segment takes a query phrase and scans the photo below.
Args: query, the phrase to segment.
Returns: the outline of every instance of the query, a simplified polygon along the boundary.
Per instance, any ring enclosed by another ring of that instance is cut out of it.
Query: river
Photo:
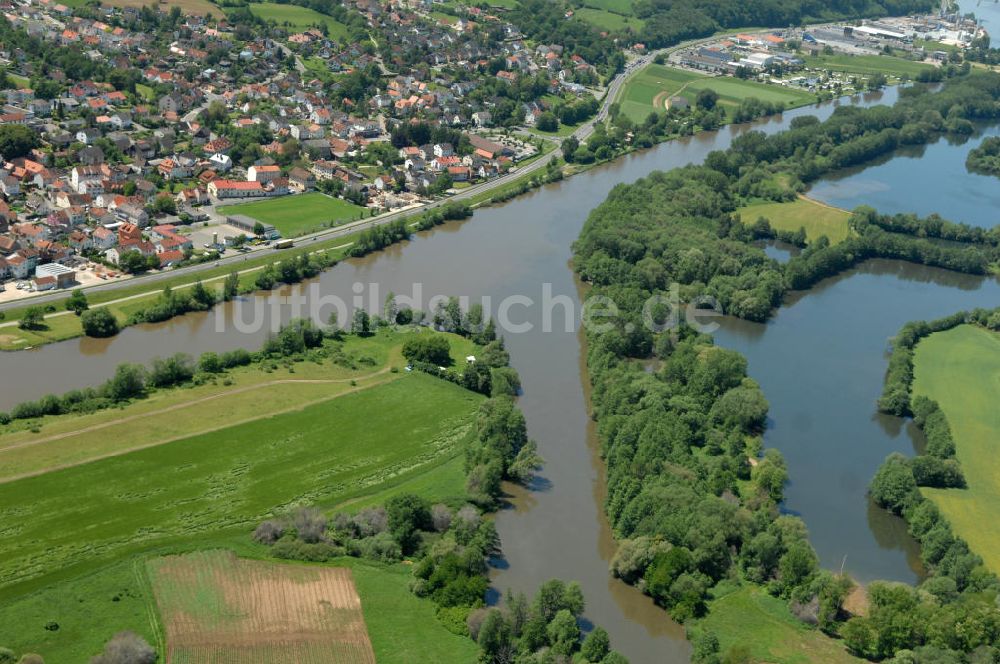
[[[618,183],[633,181],[655,169],[667,169],[702,160],[709,151],[726,147],[743,128],[727,127],[721,131],[667,143],[543,188],[505,204],[478,211],[470,220],[445,226],[363,259],[346,261],[312,282],[285,289],[284,294],[338,295],[348,301],[359,289],[378,307],[387,291],[409,295],[419,283],[426,299],[433,294],[491,298],[493,311],[502,299],[515,295],[533,298],[535,306],[513,308],[511,318],[534,324],[531,330],[504,334],[525,389],[521,404],[530,431],[547,463],[529,490],[514,491],[510,507],[496,516],[505,556],[494,571],[494,588],[530,591],[547,578],[579,579],[587,599],[586,618],[609,629],[614,645],[636,664],[686,661],[690,652],[680,628],[636,590],[612,580],[606,572],[613,545],[602,508],[604,486],[587,404],[581,338],[575,324],[565,329],[563,303],[578,313],[581,293],[570,267],[571,248],[589,211]],[[782,309],[767,326],[725,320],[718,341],[748,354],[751,375],[761,382],[772,405],[766,444],[781,447],[790,464],[787,510],[804,515],[824,564],[837,568],[848,553],[847,568],[862,580],[877,577],[912,579],[913,546],[901,523],[865,506],[864,487],[882,458],[893,449],[910,450],[910,440],[899,432],[900,420],[875,417],[874,402],[884,372],[886,339],[907,319],[929,317],[996,300],[995,283],[913,266],[872,262],[848,275],[832,279]],[[249,319],[259,310],[266,321],[289,317],[288,307],[269,310],[255,297],[162,324],[132,327],[110,340],[81,339],[0,356],[0,376],[18,376],[0,386],[0,410],[22,400],[95,383],[109,376],[117,364],[177,353],[259,347],[268,330],[237,332],[234,315]],[[835,104],[827,104],[756,123],[766,132],[782,130],[799,114],[829,115]],[[543,329],[545,289],[557,299],[551,332]],[[895,91],[883,93],[882,102],[893,103]]]

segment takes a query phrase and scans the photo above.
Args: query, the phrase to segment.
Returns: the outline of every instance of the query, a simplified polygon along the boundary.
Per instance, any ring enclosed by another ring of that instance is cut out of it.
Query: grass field
[[[418,598],[407,588],[413,577],[411,568],[405,565],[381,566],[355,559],[344,559],[342,563],[352,567],[371,641],[379,664],[425,664],[431,662],[444,662],[459,664],[472,664],[478,661],[478,648],[472,640],[447,631],[435,617],[433,603]]]
[[[260,201],[225,206],[218,208],[219,213],[225,215],[242,214],[272,225],[285,237],[296,237],[321,228],[335,226],[358,219],[365,209],[352,203],[317,192],[281,197]]]
[[[587,7],[604,10],[610,12],[623,15],[631,15],[633,0],[585,0],[583,4]]]
[[[303,502],[329,506],[374,493],[445,464],[460,453],[462,442],[471,434],[473,414],[481,397],[450,383],[422,374],[400,374],[396,380],[289,412],[117,456],[0,485],[0,531],[9,541],[0,552],[0,588],[20,584],[22,590],[52,575],[81,573],[89,566],[132,553],[228,531],[244,531],[266,516]]]
[[[913,78],[922,70],[933,69],[932,65],[891,56],[881,55],[874,55],[854,56],[842,54],[803,57],[806,67],[823,69],[863,75],[882,73],[888,76],[900,77],[905,76]]]
[[[16,600],[6,597],[0,604],[0,643],[18,652],[34,652],[42,655],[46,662],[86,662],[101,650],[104,643],[120,630],[134,631],[153,645],[158,641],[158,625],[152,601],[152,594],[146,583],[144,568],[126,559],[63,584],[38,590]],[[58,630],[44,628],[49,623],[58,624]]]
[[[743,223],[750,225],[762,216],[768,219],[772,228],[777,230],[796,231],[805,227],[807,239],[812,242],[825,234],[832,243],[837,243],[847,238],[850,231],[848,221],[851,216],[850,212],[822,204],[807,198],[802,197],[787,203],[756,203],[737,209]]]
[[[638,31],[643,27],[644,23],[641,19],[601,9],[589,7],[583,7],[575,11],[575,17],[589,23],[602,30],[609,31],[618,31],[630,28],[634,31]]]
[[[141,635],[161,652],[165,652],[158,616],[145,570],[145,556],[140,554],[85,574],[59,579],[55,584],[15,597],[6,595],[0,605],[0,642],[18,652],[39,652],[50,662],[86,662],[116,632],[128,629]],[[411,569],[402,565],[390,567],[347,558],[336,563],[353,567],[356,584],[362,596],[365,617],[378,662],[385,664],[421,664],[420,653],[440,654],[434,661],[475,662],[476,648],[471,641],[447,632],[435,618],[433,605],[419,599],[408,590]],[[461,455],[441,465],[343,504],[344,509],[358,509],[383,502],[393,495],[404,492],[417,493],[434,502],[463,495],[465,479]],[[267,556],[266,547],[252,543],[243,530],[221,537],[209,536],[166,548],[169,553],[224,547],[250,557]],[[50,621],[60,625],[58,630],[44,629]]]
[[[760,100],[781,103],[790,108],[812,103],[817,99],[808,92],[775,85],[769,85],[728,77],[714,77],[661,65],[651,64],[631,78],[625,86],[620,98],[620,110],[636,122],[643,121],[654,110],[660,112],[665,110],[665,102],[670,96],[679,95],[693,103],[701,89],[711,89],[718,93],[720,104],[728,108],[734,108],[746,98],[755,97]]]
[[[330,38],[339,41],[345,41],[349,36],[347,26],[326,15],[309,8],[295,5],[266,2],[248,4],[253,14],[267,21],[274,21],[279,25],[288,25],[293,28],[300,30],[322,24],[326,24]]]
[[[167,639],[167,660],[173,664],[201,664],[260,661],[297,664],[375,664],[375,659],[350,568],[281,564],[242,559],[227,551],[208,551],[149,560],[148,570]]]
[[[935,502],[956,533],[967,541],[974,552],[981,556],[993,572],[1000,573],[1000,468],[996,462],[1000,429],[1000,411],[996,408],[1000,393],[1000,335],[976,326],[964,325],[948,331],[936,333],[922,340],[916,348],[913,393],[936,399],[947,417],[956,443],[957,455],[968,484],[968,489],[920,489],[926,496]]]
[[[746,647],[752,659],[740,661],[767,662],[773,664],[806,664],[810,663],[837,664],[858,663],[862,661],[849,655],[841,643],[802,623],[791,614],[785,601],[767,594],[760,588],[744,587],[711,602],[708,616],[698,625],[715,633],[719,640],[723,654],[732,647]]]
[[[399,351],[405,334],[382,331],[369,338],[347,337],[340,349],[355,367],[337,364],[330,360],[274,365],[264,372],[259,364],[237,368],[202,385],[157,391],[125,408],[20,421],[0,429],[0,483],[31,474],[37,474],[213,431],[239,423],[301,409],[307,405],[396,380],[402,374],[389,372],[390,367],[400,368],[406,364]],[[474,345],[462,337],[447,334],[455,364],[460,367],[466,356],[476,353]]]
[[[207,0],[163,0],[158,3],[159,8],[164,11],[173,6],[179,6],[184,13],[188,13],[221,17],[223,13],[218,6]],[[156,3],[149,0],[101,0],[101,4],[117,7],[141,7]],[[78,0],[74,2],[67,2],[67,6],[86,6],[85,0]]]

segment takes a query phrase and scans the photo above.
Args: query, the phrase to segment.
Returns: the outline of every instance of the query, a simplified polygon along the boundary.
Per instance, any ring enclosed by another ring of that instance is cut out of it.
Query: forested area
[[[576,271],[592,285],[592,296],[605,296],[617,305],[619,315],[605,326],[588,328],[588,368],[593,387],[593,407],[609,477],[606,509],[620,547],[611,566],[615,575],[641,588],[681,621],[709,612],[712,589],[721,581],[759,584],[787,601],[794,614],[843,641],[856,655],[899,662],[961,662],[969,652],[990,659],[998,653],[991,645],[1000,634],[1000,612],[993,600],[1000,585],[918,492],[917,486],[962,486],[963,480],[946,420],[933,402],[918,400],[912,410],[929,438],[928,453],[913,461],[892,457],[871,490],[877,502],[907,516],[931,575],[918,589],[896,584],[872,583],[870,615],[852,618],[842,607],[852,582],[820,569],[802,521],[778,510],[787,474],[779,451],[769,450],[760,458],[760,438],[769,406],[762,392],[746,374],[746,360],[736,352],[720,349],[684,324],[656,333],[645,323],[662,321],[669,312],[662,306],[649,307],[650,298],[678,283],[681,302],[711,295],[729,315],[764,320],[789,289],[802,289],[871,257],[897,258],[972,273],[987,273],[997,261],[996,234],[946,222],[937,217],[885,216],[861,207],[851,218],[852,237],[834,246],[822,237],[783,266],[751,242],[777,235],[765,220],[746,226],[732,213],[748,200],[793,200],[804,184],[833,169],[863,163],[898,146],[923,143],[949,131],[963,131],[966,121],[1000,115],[1000,76],[972,73],[949,81],[939,93],[919,85],[905,92],[895,107],[841,108],[825,123],[809,117],[795,120],[790,130],[770,137],[754,131],[735,138],[731,150],[712,153],[704,164],[653,174],[631,185],[619,185],[590,216],[574,249]],[[714,638],[696,638],[697,661],[720,662]]]
[[[1000,176],[1000,137],[988,137],[976,148],[969,152],[966,164],[969,171],[991,175]]]
[[[689,302],[710,296],[725,313],[752,320],[765,320],[787,291],[805,289],[864,260],[879,257],[905,260],[975,274],[987,274],[997,261],[996,232],[975,230],[934,217],[924,220],[902,215],[887,217],[865,208],[858,209],[850,221],[854,234],[836,246],[822,238],[782,266],[751,241],[778,236],[765,222],[746,227],[733,213],[741,205],[754,200],[790,201],[811,181],[832,170],[864,163],[901,145],[924,143],[975,119],[1000,118],[1000,75],[974,72],[951,80],[938,93],[920,85],[906,90],[894,107],[840,107],[825,123],[808,116],[795,119],[790,130],[769,136],[755,130],[738,136],[728,150],[709,153],[704,166],[690,166],[665,173],[656,172],[631,185],[614,188],[606,201],[592,212],[575,247],[575,267],[583,279],[604,289],[621,306],[638,302],[676,282],[682,300]],[[624,355],[643,356],[651,345],[651,335],[639,324],[626,333],[624,320],[617,330]],[[955,240],[959,244],[941,243],[935,239]]]

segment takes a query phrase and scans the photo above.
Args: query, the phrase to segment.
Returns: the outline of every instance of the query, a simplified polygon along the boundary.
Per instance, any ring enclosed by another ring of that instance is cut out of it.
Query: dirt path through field
[[[671,97],[678,96],[690,85],[692,81],[688,81],[681,86],[678,90],[672,93],[666,90],[659,93],[654,97],[652,105],[655,110],[659,110],[662,105],[664,110],[669,110],[669,100]]]

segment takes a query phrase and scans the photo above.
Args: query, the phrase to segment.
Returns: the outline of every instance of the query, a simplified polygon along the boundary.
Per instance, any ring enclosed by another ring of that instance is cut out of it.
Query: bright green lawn
[[[644,120],[651,111],[665,111],[664,99],[678,94],[693,103],[701,89],[712,89],[718,93],[720,104],[728,108],[734,108],[745,99],[755,97],[763,101],[782,103],[788,108],[805,105],[815,101],[817,97],[807,92],[782,86],[765,84],[729,77],[714,77],[661,65],[651,64],[631,78],[626,85],[620,98],[620,106],[623,113],[636,122]]]
[[[633,31],[638,31],[643,27],[644,23],[641,19],[634,17],[611,12],[603,9],[599,9],[588,7],[585,7],[575,10],[575,17],[585,21],[602,30],[609,31],[620,31],[630,27]]]
[[[794,201],[785,203],[756,203],[739,208],[737,212],[744,224],[753,225],[761,215],[768,219],[772,228],[794,232],[805,227],[807,239],[813,241],[825,234],[832,243],[837,243],[846,239],[850,230],[847,222],[851,216],[850,212],[822,204],[807,198],[800,198]]]
[[[957,535],[961,536],[995,573],[1000,573],[1000,465],[996,461],[1000,435],[1000,410],[996,407],[1000,398],[1000,335],[976,326],[964,325],[948,331],[935,333],[921,341],[916,348],[913,393],[937,400],[948,419],[956,442],[957,456],[968,484],[968,489],[921,489],[927,497],[934,501],[950,522]]]
[[[854,56],[843,54],[808,56],[803,58],[807,67],[828,69],[828,70],[867,75],[878,73],[899,77],[904,75],[914,78],[920,71],[933,68],[932,65],[891,56],[881,55],[874,55]]]
[[[358,219],[365,209],[347,201],[317,192],[286,196],[254,202],[224,206],[217,209],[223,215],[242,214],[275,226],[284,237],[296,237],[321,228],[334,226]]]
[[[303,29],[326,23],[329,37],[338,41],[345,41],[349,36],[347,26],[326,15],[320,13],[312,9],[289,4],[280,4],[271,2],[249,3],[249,8],[253,14],[267,21],[273,20],[280,25],[289,24],[292,28]]]
[[[151,102],[155,100],[155,92],[152,87],[144,84],[136,84],[136,92],[143,100],[147,102]]]
[[[862,662],[848,654],[841,643],[804,624],[791,614],[785,601],[771,596],[759,588],[744,587],[711,602],[708,616],[699,622],[699,626],[714,632],[719,640],[723,653],[737,645],[748,648],[753,661],[777,664],[845,664]]]
[[[0,593],[18,583],[20,592],[41,586],[42,582],[81,573],[111,559],[172,544],[196,541],[237,531],[244,532],[265,516],[302,502],[330,506],[383,489],[440,466],[459,454],[463,440],[471,434],[473,414],[481,397],[445,381],[418,373],[402,375],[395,381],[294,411],[131,453],[0,485],[0,530],[6,543],[0,550]]]

